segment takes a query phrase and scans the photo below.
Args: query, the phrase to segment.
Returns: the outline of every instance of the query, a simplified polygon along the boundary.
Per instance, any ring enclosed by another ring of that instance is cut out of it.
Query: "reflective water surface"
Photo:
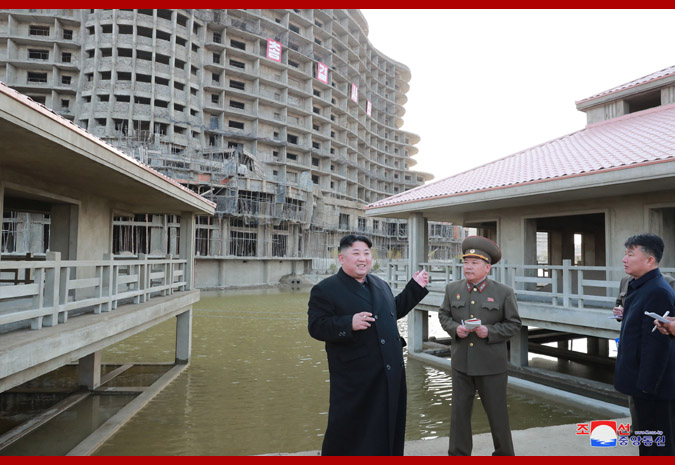
[[[308,290],[291,292],[274,289],[253,294],[240,292],[218,293],[202,292],[202,299],[194,307],[192,356],[190,366],[100,448],[96,455],[247,455],[320,449],[327,420],[329,384],[324,344],[309,337],[307,330],[307,312]],[[425,365],[415,360],[407,360],[408,404],[407,440],[428,439],[448,435],[451,400],[451,381],[449,372]],[[176,322],[169,321],[110,348],[103,353],[104,363],[153,362],[173,362]],[[590,421],[589,413],[513,391],[508,397],[512,428],[517,429]],[[489,432],[486,416],[478,399],[474,405],[473,433]]]

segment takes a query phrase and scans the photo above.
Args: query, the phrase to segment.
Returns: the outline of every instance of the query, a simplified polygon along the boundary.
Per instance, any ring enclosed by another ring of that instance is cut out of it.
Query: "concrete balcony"
[[[44,261],[3,259],[0,263],[0,392],[4,391],[124,339],[169,318],[189,313],[192,304],[199,300],[199,291],[187,290],[188,284],[185,279],[186,260],[170,258],[152,259],[142,255],[137,259],[124,260],[118,259],[62,261],[59,254],[50,252]],[[176,353],[177,359],[188,355]]]

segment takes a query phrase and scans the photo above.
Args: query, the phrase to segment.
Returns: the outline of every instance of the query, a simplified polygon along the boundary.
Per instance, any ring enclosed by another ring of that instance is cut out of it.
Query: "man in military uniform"
[[[487,277],[492,265],[501,259],[501,250],[492,240],[478,236],[469,236],[462,242],[464,279],[448,283],[444,299],[439,311],[440,323],[452,338],[451,351],[452,379],[452,403],[448,455],[471,455],[472,443],[471,418],[474,398],[477,390],[488,417],[495,449],[492,455],[515,455],[510,430],[506,398],[507,376],[507,342],[522,326],[513,289]]]

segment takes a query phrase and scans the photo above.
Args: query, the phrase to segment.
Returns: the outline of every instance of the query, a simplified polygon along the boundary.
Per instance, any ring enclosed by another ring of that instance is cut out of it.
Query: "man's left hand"
[[[665,335],[671,335],[675,336],[675,318],[671,317],[666,317],[666,319],[670,320],[670,323],[663,323],[657,320],[654,320],[654,323],[657,327],[659,332]]]
[[[426,270],[420,270],[422,271],[418,271],[413,274],[413,278],[421,287],[425,288],[429,282],[429,278],[428,274]]]
[[[481,325],[476,328],[472,331],[480,338],[487,338],[488,334],[488,329],[485,325]]]

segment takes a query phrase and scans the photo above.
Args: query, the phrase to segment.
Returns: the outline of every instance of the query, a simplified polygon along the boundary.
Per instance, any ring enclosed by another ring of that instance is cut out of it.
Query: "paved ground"
[[[638,456],[638,447],[629,446],[607,447],[603,448],[590,446],[590,439],[588,435],[576,435],[577,424],[533,428],[512,432],[516,455],[523,456]],[[406,443],[405,455],[414,456],[440,456],[447,455],[448,438],[444,437],[431,440],[410,441]],[[474,435],[474,444],[473,455],[480,456],[491,455],[493,450],[490,432],[484,434]],[[277,454],[280,455],[319,455],[319,451],[308,451],[291,454]],[[615,419],[618,424],[630,422],[628,418]]]

